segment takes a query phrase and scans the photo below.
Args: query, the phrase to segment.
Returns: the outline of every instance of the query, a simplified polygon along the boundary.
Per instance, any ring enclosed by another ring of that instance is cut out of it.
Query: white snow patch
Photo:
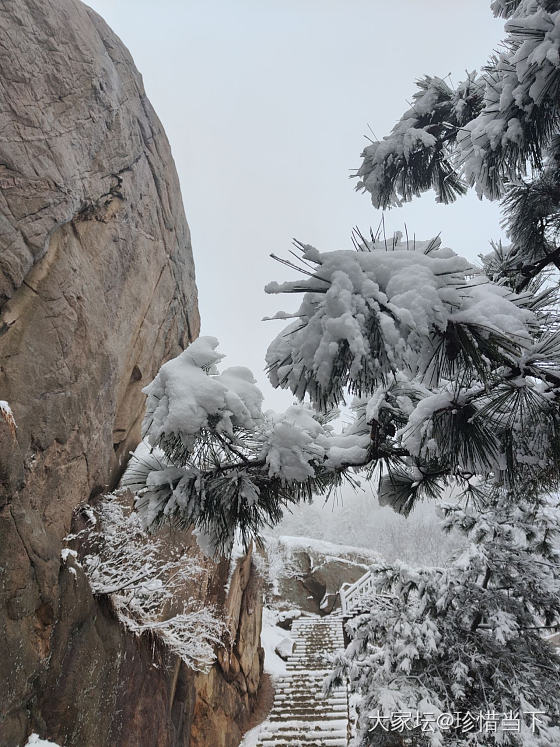
[[[294,649],[294,640],[290,637],[285,637],[275,648],[275,653],[277,653],[280,658],[285,661],[291,656]]]
[[[30,736],[24,747],[27,747],[32,745],[35,747],[59,747],[58,744],[51,741],[40,738],[38,734],[34,733],[30,735]]]
[[[275,651],[276,647],[287,640],[286,631],[276,625],[277,617],[273,611],[265,607],[263,611],[261,642],[265,652],[264,665],[264,671],[272,675],[273,677],[287,674],[286,664]]]

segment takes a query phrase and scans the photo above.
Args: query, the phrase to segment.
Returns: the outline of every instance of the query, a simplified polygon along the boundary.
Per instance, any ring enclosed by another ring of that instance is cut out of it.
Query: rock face
[[[189,732],[210,686],[148,640],[131,638],[118,624],[107,601],[93,599],[84,576],[61,566],[62,539],[70,530],[74,508],[113,486],[138,438],[144,403],[141,388],[152,379],[162,362],[177,353],[199,333],[199,318],[189,231],[184,214],[177,177],[166,136],[145,95],[140,77],[126,48],[97,14],[76,0],[4,0],[0,5],[0,398],[9,401],[18,424],[16,440],[0,420],[0,746],[22,745],[32,729],[65,745],[150,745],[189,744]],[[255,620],[260,614],[247,580],[234,633],[238,640],[241,700],[230,697],[230,712],[246,709],[259,677]],[[206,743],[234,745],[232,739]]]
[[[324,615],[329,613],[340,606],[339,591],[342,584],[355,582],[368,570],[372,563],[380,560],[380,556],[373,551],[363,548],[358,548],[302,537],[281,537],[269,538],[266,543],[265,560],[268,575],[267,594],[269,603],[277,609],[294,607],[305,612]]]
[[[109,599],[93,599],[81,567],[70,560],[60,571],[60,608],[64,613],[56,622],[50,641],[50,662],[41,680],[43,686],[35,695],[31,716],[33,730],[61,745],[76,747],[144,747],[178,745],[185,747],[236,747],[255,703],[264,657],[260,644],[262,608],[262,591],[249,554],[238,565],[232,576],[227,597],[222,601],[230,619],[230,639],[218,652],[218,660],[208,673],[193,672],[154,639],[133,636],[116,623]],[[194,592],[199,597],[219,604],[228,570],[227,563],[216,567],[208,560],[208,582]],[[7,731],[1,733],[0,744],[10,747],[24,743],[9,737]]]
[[[252,552],[238,563],[231,578],[225,605],[225,612],[230,622],[230,645],[218,651],[218,660],[208,675],[200,675],[195,678],[195,702],[190,733],[189,747],[237,747],[254,708],[263,671],[264,651],[260,645],[260,636],[262,625],[262,603],[263,597],[260,579],[252,562]]]

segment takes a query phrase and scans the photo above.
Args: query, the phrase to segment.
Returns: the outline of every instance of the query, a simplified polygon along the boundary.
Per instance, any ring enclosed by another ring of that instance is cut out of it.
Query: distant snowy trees
[[[560,264],[560,183],[558,177],[560,118],[560,2],[549,0],[495,0],[494,12],[507,18],[505,44],[480,75],[472,74],[454,89],[439,78],[423,78],[413,104],[388,137],[365,148],[359,183],[378,208],[394,207],[433,187],[438,200],[449,203],[473,185],[482,197],[503,198],[511,245],[494,247],[477,267],[434,240],[354,234],[354,249],[325,252],[296,242],[298,280],[267,286],[268,293],[300,294],[299,310],[276,317],[294,319],[270,345],[266,359],[272,385],[290,390],[298,402],[281,414],[265,413],[251,373],[243,368],[219,369],[220,356],[214,338],[200,338],[176,359],[165,364],[149,387],[144,432],[150,451],[133,459],[123,481],[137,492],[137,507],[146,527],[167,519],[195,525],[200,543],[211,553],[228,552],[237,529],[246,541],[280,519],[284,506],[324,493],[360,472],[379,481],[379,499],[406,516],[420,499],[440,500],[452,490],[453,500],[442,503],[446,527],[464,535],[465,543],[445,568],[414,570],[399,563],[375,567],[378,589],[394,600],[360,615],[351,625],[353,641],[333,672],[333,682],[345,677],[360,696],[358,743],[366,745],[396,711],[434,717],[422,737],[432,744],[474,744],[547,745],[560,743],[560,661],[541,634],[560,622],[559,506],[555,497],[560,478],[560,350],[557,277],[549,271]],[[440,714],[482,714],[517,717],[519,729],[466,728],[462,721],[437,721]],[[328,421],[350,393],[354,418],[341,434],[334,432]]]

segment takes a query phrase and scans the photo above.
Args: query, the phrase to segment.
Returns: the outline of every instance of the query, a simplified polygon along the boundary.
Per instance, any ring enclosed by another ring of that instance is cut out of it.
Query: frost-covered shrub
[[[115,496],[106,496],[97,509],[87,508],[88,527],[70,539],[80,538],[87,549],[80,562],[88,578],[94,594],[109,595],[119,620],[130,630],[138,634],[148,632],[160,639],[191,668],[205,670],[214,662],[215,648],[226,643],[227,627],[218,610],[199,601],[185,598],[186,589],[193,589],[203,578],[204,570],[196,559],[185,554],[185,548],[171,546],[158,537],[147,535],[136,512],[132,512]]]

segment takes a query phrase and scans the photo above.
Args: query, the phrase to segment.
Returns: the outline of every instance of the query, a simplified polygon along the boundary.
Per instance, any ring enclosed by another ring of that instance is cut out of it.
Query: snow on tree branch
[[[305,405],[294,405],[283,413],[261,412],[262,397],[249,370],[239,367],[227,369],[220,373],[216,365],[222,357],[216,350],[218,344],[215,338],[201,337],[176,358],[163,365],[153,382],[144,390],[148,396],[143,432],[146,441],[136,452],[121,483],[137,493],[137,507],[146,528],[165,520],[177,521],[182,526],[194,525],[201,548],[212,555],[227,554],[233,543],[236,529],[240,529],[245,546],[254,537],[258,538],[262,529],[279,521],[284,507],[302,500],[310,500],[313,493],[324,493],[341,483],[341,458],[356,459],[358,451],[339,448],[338,440],[333,440],[328,415],[321,415]]]
[[[451,202],[466,192],[466,186],[450,157],[450,145],[454,142],[457,132],[479,112],[482,106],[483,86],[480,79],[473,73],[453,90],[442,78],[427,76],[417,82],[418,90],[414,95],[412,108],[403,115],[389,136],[366,147],[362,153],[363,163],[356,175],[360,180],[357,187],[370,193],[373,206],[379,208],[398,206],[431,188],[435,190],[438,201]]]

